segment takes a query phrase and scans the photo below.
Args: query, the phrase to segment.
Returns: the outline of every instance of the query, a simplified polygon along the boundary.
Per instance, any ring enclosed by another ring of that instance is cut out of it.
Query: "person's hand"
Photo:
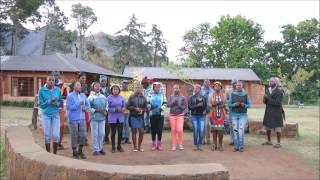
[[[263,98],[266,99],[268,98],[268,95],[264,95]]]
[[[140,108],[136,107],[133,109],[137,112],[141,111],[140,110]]]
[[[176,100],[175,98],[174,104],[178,105],[177,104],[179,103],[177,98]]]
[[[154,109],[158,107],[158,105],[157,104],[153,104],[152,102],[151,107],[153,109]]]
[[[56,104],[57,99],[54,95],[51,99],[51,104]]]
[[[240,104],[241,103],[237,102],[236,101],[235,106],[240,106]]]
[[[198,107],[202,107],[203,106],[203,102],[201,102],[196,105]]]
[[[245,107],[245,105],[242,101],[240,104],[240,106]]]
[[[80,102],[80,106],[83,105],[83,101],[81,99]]]
[[[96,110],[95,108],[95,112],[102,113],[103,111],[102,110],[97,108]]]

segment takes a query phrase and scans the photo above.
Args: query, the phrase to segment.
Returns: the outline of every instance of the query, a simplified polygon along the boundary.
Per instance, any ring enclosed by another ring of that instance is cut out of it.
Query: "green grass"
[[[27,125],[31,124],[32,112],[32,108],[21,108],[15,107],[1,106],[0,123],[1,127],[0,142],[0,179],[5,179],[5,178],[7,174],[7,162],[5,152],[4,138],[5,134],[5,128],[6,128],[13,125]]]
[[[307,163],[309,165],[319,171],[319,150],[320,152],[319,143],[319,107],[315,106],[305,106],[304,108],[290,107],[284,107],[286,118],[287,123],[298,123],[299,127],[299,137],[295,138],[289,138],[283,139],[282,145],[284,150],[299,156],[303,157]],[[249,110],[249,120],[260,120],[262,121],[264,113],[265,108],[253,108]],[[252,144],[259,144],[265,141],[264,136],[248,136],[248,142]],[[274,142],[276,137],[273,137]]]

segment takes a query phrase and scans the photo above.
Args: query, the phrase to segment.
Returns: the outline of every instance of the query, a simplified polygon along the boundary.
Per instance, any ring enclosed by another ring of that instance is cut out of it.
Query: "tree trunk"
[[[11,47],[11,54],[12,56],[16,55],[16,50],[17,36],[17,26],[15,23],[13,26],[12,32]]]
[[[291,94],[289,90],[288,95],[288,105],[290,105],[291,101]]]
[[[156,56],[157,50],[156,48],[154,54],[154,60],[153,58],[154,63],[153,61],[153,66],[156,67],[157,66],[157,62],[156,58],[157,54]]]
[[[45,55],[46,53],[47,39],[49,27],[47,24],[45,31],[44,39],[42,49],[42,55]]]

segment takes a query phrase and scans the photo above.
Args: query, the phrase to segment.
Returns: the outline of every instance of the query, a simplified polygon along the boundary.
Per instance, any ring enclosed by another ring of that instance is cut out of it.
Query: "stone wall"
[[[30,129],[24,126],[13,126],[6,129],[6,140],[5,144],[8,161],[8,175],[9,179],[28,179],[32,180],[41,179],[59,180],[74,179],[78,180],[97,179],[170,179],[174,180],[179,179],[213,179],[222,180],[229,179],[229,174],[226,168],[220,164],[211,163],[207,164],[188,164],[166,165],[143,165],[135,166],[115,165],[101,164],[78,160],[73,159],[48,153],[38,145],[35,142]]]
[[[298,130],[298,123],[285,123],[282,133],[283,138],[284,137],[288,137],[290,138],[297,137],[299,135]],[[249,132],[252,134],[266,135],[266,131],[263,126],[262,121],[255,121],[249,120]],[[274,133],[274,131],[271,132]]]

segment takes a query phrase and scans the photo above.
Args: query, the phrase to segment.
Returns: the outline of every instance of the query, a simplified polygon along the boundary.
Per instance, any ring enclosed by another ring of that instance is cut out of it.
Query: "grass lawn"
[[[319,143],[319,107],[313,106],[307,106],[301,109],[293,107],[285,107],[287,122],[292,123],[299,123],[299,137],[290,139],[284,139],[282,143],[283,149],[298,156],[300,156],[304,158],[307,164],[319,171],[319,150],[320,152]],[[9,126],[21,124],[22,125],[27,125],[31,124],[32,108],[22,108],[1,106],[1,133],[0,156],[1,160],[0,173],[0,178],[6,176],[7,170],[5,157],[4,150],[4,140],[5,128]],[[249,111],[249,119],[262,120],[264,113],[264,108],[250,108]],[[248,135],[246,140],[248,144],[259,145],[266,140],[264,136]],[[273,141],[275,141],[275,137],[273,137]]]
[[[305,106],[304,108],[290,107],[284,107],[286,118],[288,123],[299,123],[299,138],[288,138],[283,140],[282,145],[284,149],[290,152],[303,157],[308,164],[319,171],[319,150],[320,152],[319,143],[319,107],[315,106]],[[253,108],[248,110],[249,115],[249,119],[260,120],[262,121],[264,113],[265,108]],[[248,142],[252,144],[259,144],[265,141],[266,137],[262,136],[248,136]],[[272,137],[274,142],[276,141],[276,137]]]

